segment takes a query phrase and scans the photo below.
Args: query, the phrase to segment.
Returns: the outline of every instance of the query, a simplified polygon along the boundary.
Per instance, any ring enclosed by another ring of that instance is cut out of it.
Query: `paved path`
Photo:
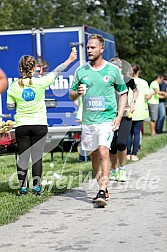
[[[17,252],[21,251],[28,252],[64,251],[69,252],[74,251],[83,251],[96,252],[100,251],[107,252],[152,252],[156,251],[167,252],[167,147],[156,153],[151,154],[139,161],[135,163],[127,165],[127,172],[130,179],[125,183],[110,182],[110,199],[106,208],[96,208],[91,202],[92,197],[96,194],[96,187],[90,188],[88,183],[81,188],[68,191],[67,193],[62,195],[53,197],[46,202],[34,208],[27,214],[21,217],[17,222],[4,226],[0,227],[0,251],[5,252]]]

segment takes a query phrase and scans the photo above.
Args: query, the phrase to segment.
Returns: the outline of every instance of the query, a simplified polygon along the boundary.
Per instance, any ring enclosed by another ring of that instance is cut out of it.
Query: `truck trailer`
[[[91,34],[100,34],[104,37],[105,43],[104,59],[109,60],[110,58],[115,56],[115,43],[114,36],[105,32],[93,28],[85,25],[82,26],[50,28],[44,29],[43,28],[27,30],[20,30],[0,31],[0,66],[5,72],[8,78],[9,86],[12,81],[19,79],[18,62],[22,55],[32,55],[36,58],[37,64],[37,75],[41,75],[51,71],[57,66],[63,62],[64,62],[70,53],[72,47],[76,47],[78,54],[78,59],[67,68],[65,72],[56,79],[54,83],[46,91],[46,95],[45,100],[47,109],[48,127],[57,126],[76,126],[79,124],[76,120],[76,112],[77,108],[74,103],[74,102],[69,99],[69,90],[71,86],[76,68],[84,64],[87,59],[87,52],[86,47],[88,36]],[[0,110],[1,120],[7,120],[10,116],[10,120],[14,120],[15,111],[8,111],[6,104],[6,91],[0,97]]]

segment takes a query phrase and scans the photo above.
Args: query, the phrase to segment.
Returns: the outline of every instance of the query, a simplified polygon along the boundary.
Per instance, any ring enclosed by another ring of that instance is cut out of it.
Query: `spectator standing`
[[[150,128],[151,136],[154,136],[156,133],[156,122],[158,118],[158,110],[159,98],[162,98],[166,97],[166,92],[162,91],[160,91],[160,85],[163,81],[163,75],[157,75],[154,80],[154,81],[151,82],[150,87],[150,92],[154,92],[153,96],[152,97],[148,102],[149,113],[150,117]]]
[[[146,105],[145,100],[149,100],[152,96],[150,92],[148,84],[144,79],[140,78],[139,77],[140,71],[141,73],[140,66],[137,64],[132,64],[133,73],[133,77],[137,88],[139,92],[137,100],[135,106],[135,111],[133,112],[132,119],[132,125],[131,130],[127,139],[127,160],[137,161],[140,159],[136,156],[139,148],[140,140],[140,132],[143,124],[143,120],[146,119]],[[133,93],[129,90],[128,100],[131,102]]]
[[[160,134],[161,133],[163,132],[163,127],[166,114],[165,104],[165,100],[166,98],[164,97],[159,99],[158,110],[158,118],[156,124],[156,133]],[[164,80],[160,85],[160,91],[167,92],[167,75],[164,75]]]

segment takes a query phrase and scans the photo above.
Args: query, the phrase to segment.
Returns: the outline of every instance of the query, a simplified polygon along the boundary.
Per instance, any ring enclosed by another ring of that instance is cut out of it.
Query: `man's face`
[[[101,45],[98,39],[92,39],[88,40],[87,46],[87,50],[88,58],[90,61],[95,61],[100,57],[101,57],[102,54],[104,50],[104,46]]]

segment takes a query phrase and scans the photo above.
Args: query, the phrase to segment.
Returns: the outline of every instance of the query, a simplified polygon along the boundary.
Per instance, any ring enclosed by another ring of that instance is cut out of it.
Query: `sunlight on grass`
[[[43,159],[43,176],[41,181],[45,180],[49,184],[43,186],[44,192],[40,197],[35,197],[31,192],[32,179],[31,172],[31,168],[29,168],[28,179],[29,177],[30,186],[29,193],[24,196],[19,196],[18,191],[18,184],[16,172],[16,163],[14,155],[6,156],[1,156],[0,181],[0,225],[8,224],[17,220],[19,216],[26,213],[33,207],[47,200],[51,196],[62,193],[71,188],[77,187],[82,184],[86,177],[87,180],[89,174],[92,178],[92,169],[91,162],[78,162],[78,153],[74,152],[70,153],[64,168],[64,162],[61,158],[61,153],[57,152],[54,155],[53,165],[52,163],[50,154],[45,155]],[[157,135],[153,137],[150,136],[149,127],[149,123],[145,121],[144,128],[144,135],[142,139],[142,149],[137,153],[140,159],[147,155],[149,153],[154,152],[158,150],[167,144],[167,134],[165,133]],[[55,173],[62,176],[60,180],[55,179]],[[65,156],[68,154],[66,152]]]
[[[71,153],[64,168],[62,174],[62,169],[64,162],[61,158],[61,153],[54,153],[54,159],[52,167],[49,165],[52,163],[50,154],[45,155],[43,162],[43,175],[41,180],[53,181],[52,185],[45,186],[43,194],[39,197],[34,196],[31,192],[32,182],[31,170],[30,166],[28,175],[30,186],[29,193],[23,196],[19,196],[18,191],[18,184],[16,172],[15,157],[14,155],[10,155],[10,159],[6,156],[1,156],[1,162],[0,175],[1,179],[0,184],[0,226],[17,220],[19,216],[29,211],[33,207],[38,204],[43,202],[49,197],[57,194],[65,192],[67,189],[77,187],[79,183],[79,171],[82,172],[82,182],[90,170],[91,172],[91,162],[83,162],[81,163],[77,162],[78,157],[78,153]],[[64,179],[59,180],[59,184],[53,175],[55,172],[65,177],[65,181]]]

